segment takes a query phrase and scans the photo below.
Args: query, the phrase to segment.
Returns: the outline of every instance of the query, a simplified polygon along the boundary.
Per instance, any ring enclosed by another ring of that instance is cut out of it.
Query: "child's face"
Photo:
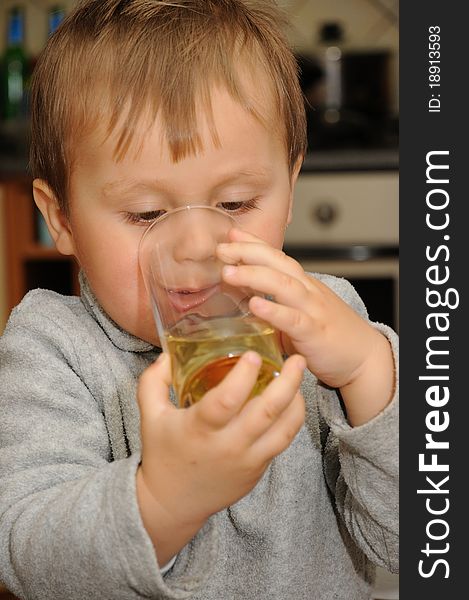
[[[96,136],[87,139],[77,150],[78,159],[73,170],[70,189],[70,244],[101,306],[120,327],[144,340],[158,344],[153,318],[138,266],[138,245],[150,218],[163,211],[190,204],[205,204],[230,210],[229,202],[237,204],[231,209],[243,206],[241,210],[229,211],[238,219],[239,226],[278,248],[282,246],[285,228],[290,220],[293,188],[297,172],[292,177],[289,172],[285,147],[278,133],[270,131],[232,99],[227,92],[220,90],[213,93],[213,114],[220,145],[213,144],[208,127],[201,118],[200,126],[203,142],[203,152],[174,163],[164,142],[158,119],[145,138],[141,152],[137,155],[130,151],[122,161],[116,162],[113,157],[115,138],[110,138],[104,143]]]

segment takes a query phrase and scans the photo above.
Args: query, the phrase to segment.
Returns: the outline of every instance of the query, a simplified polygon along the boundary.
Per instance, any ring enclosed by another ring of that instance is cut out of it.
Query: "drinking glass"
[[[258,395],[279,372],[283,361],[277,331],[269,324],[255,316],[249,310],[249,299],[254,295],[262,295],[249,288],[230,286],[221,279],[223,263],[216,255],[217,244],[228,241],[228,232],[237,223],[233,217],[221,209],[208,206],[185,206],[167,212],[151,224],[142,237],[139,248],[139,264],[152,307],[161,346],[171,356],[172,382],[180,407],[188,407],[201,399],[205,393],[221,381],[246,350],[255,350],[262,358],[262,365],[250,397]]]

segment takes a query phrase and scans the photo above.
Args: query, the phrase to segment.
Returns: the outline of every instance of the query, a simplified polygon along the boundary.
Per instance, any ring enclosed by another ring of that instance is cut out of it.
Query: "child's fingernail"
[[[220,251],[226,251],[230,245],[227,243],[221,242],[217,245],[217,249]]]
[[[260,366],[262,362],[262,357],[261,359],[260,355],[253,351],[249,351],[244,354],[244,359],[248,362],[256,366]]]
[[[223,274],[228,277],[233,275],[236,273],[237,269],[237,267],[232,265],[225,265],[223,268]]]

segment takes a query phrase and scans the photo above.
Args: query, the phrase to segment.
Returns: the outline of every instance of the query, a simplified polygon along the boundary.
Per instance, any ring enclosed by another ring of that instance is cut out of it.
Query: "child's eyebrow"
[[[117,193],[121,194],[150,192],[161,191],[162,187],[157,180],[141,181],[122,179],[118,179],[107,183],[102,187],[101,192],[104,197],[108,198]]]
[[[169,188],[164,182],[157,179],[137,181],[130,179],[118,179],[104,184],[101,191],[104,198],[110,198],[117,193],[122,194],[130,194],[154,192],[170,192]],[[216,191],[224,187],[247,180],[262,184],[270,181],[272,174],[266,169],[258,170],[243,170],[228,174],[213,184],[212,189]]]
[[[252,170],[245,170],[233,173],[230,174],[220,179],[213,187],[215,191],[221,188],[247,180],[249,181],[253,181],[257,183],[267,183],[272,178],[272,174],[266,169],[256,171]]]

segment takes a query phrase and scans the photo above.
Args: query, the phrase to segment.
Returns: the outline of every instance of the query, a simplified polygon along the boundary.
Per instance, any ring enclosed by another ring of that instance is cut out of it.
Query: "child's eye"
[[[244,213],[257,207],[258,199],[254,198],[246,201],[238,201],[236,202],[232,201],[222,202],[217,204],[218,207],[227,212],[232,214],[239,215]],[[144,212],[134,213],[129,212],[125,213],[125,221],[134,224],[146,225],[162,217],[166,212],[164,209]]]
[[[151,211],[138,213],[132,213],[128,212],[125,216],[126,221],[131,223],[138,224],[147,224],[161,217],[166,211],[162,210]]]
[[[221,202],[216,206],[227,212],[237,214],[242,214],[250,210],[257,208],[258,202],[258,198],[253,198],[247,201],[229,202]]]

